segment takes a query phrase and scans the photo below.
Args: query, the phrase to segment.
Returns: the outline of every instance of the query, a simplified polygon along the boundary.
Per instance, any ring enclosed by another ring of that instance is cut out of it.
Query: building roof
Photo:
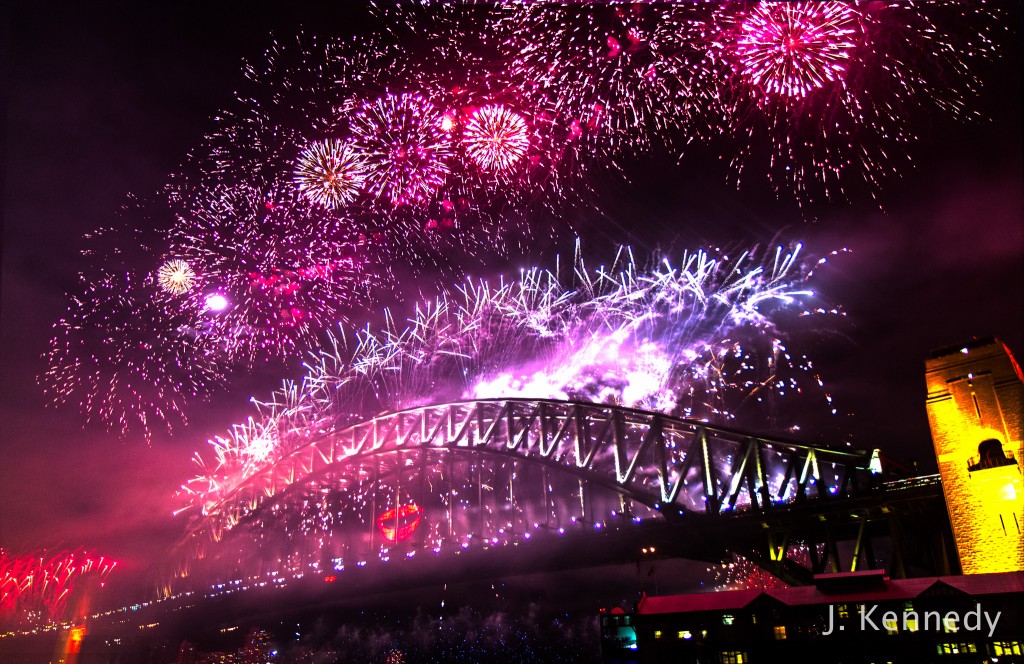
[[[644,614],[683,613],[705,611],[718,611],[742,608],[764,593],[758,589],[720,592],[694,593],[687,594],[660,596],[645,596],[639,601],[637,613]]]
[[[1024,594],[1024,572],[1013,572],[1009,573],[994,573],[939,577],[940,581],[973,596],[978,595],[1009,593],[1019,593]]]
[[[759,589],[644,597],[638,605],[637,613],[641,615],[717,611],[744,608],[760,597],[765,596],[790,606],[908,600],[916,598],[933,588],[944,586],[969,596],[999,594],[1024,593],[1024,572],[956,576],[928,577],[894,580],[883,577],[880,583],[877,575],[863,575],[863,587],[854,586],[851,575],[824,575],[816,578],[817,585],[763,590]],[[821,589],[830,587],[827,582],[839,580],[841,586],[832,585],[833,592]]]

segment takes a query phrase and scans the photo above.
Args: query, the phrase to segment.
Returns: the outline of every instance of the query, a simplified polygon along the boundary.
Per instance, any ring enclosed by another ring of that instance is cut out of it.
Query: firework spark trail
[[[732,257],[700,251],[686,254],[679,265],[663,258],[642,269],[624,247],[610,265],[591,269],[578,257],[569,275],[538,268],[523,270],[517,280],[468,281],[441,298],[420,305],[403,328],[389,315],[382,330],[357,330],[351,350],[343,337],[308,363],[309,373],[300,385],[290,384],[262,408],[264,420],[236,427],[230,436],[210,441],[215,453],[208,463],[198,456],[202,474],[182,488],[187,500],[204,511],[254,473],[313,438],[383,412],[468,398],[509,397],[572,399],[635,407],[713,422],[791,430],[780,413],[786,395],[812,393],[822,407],[832,408],[807,357],[787,350],[788,338],[797,335],[796,319],[824,308],[806,308],[816,297],[806,285],[815,265],[801,257],[801,245],[762,254],[755,248]]]
[[[101,585],[117,566],[117,562],[82,549],[56,552],[42,551],[13,557],[0,548],[0,620],[13,623],[36,624],[57,622],[67,617],[65,611],[76,587],[88,576],[94,576]]]
[[[669,19],[677,9],[670,3],[622,3],[569,4],[523,3],[504,16],[498,25],[507,33],[517,57],[516,66],[529,73],[527,78],[537,83],[525,91],[534,98],[550,98],[559,115],[559,122],[566,127],[566,140],[586,143],[588,151],[600,153],[605,160],[621,150],[632,151],[639,145],[645,147],[671,131],[680,129],[685,116],[685,97],[680,94],[678,71],[684,64],[680,42],[695,37],[686,29],[689,22]]]

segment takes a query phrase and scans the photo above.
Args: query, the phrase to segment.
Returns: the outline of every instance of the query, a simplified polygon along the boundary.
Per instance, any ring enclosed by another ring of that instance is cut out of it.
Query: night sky
[[[37,382],[52,325],[63,313],[85,259],[78,255],[83,233],[110,223],[130,192],[146,196],[162,185],[211,127],[209,117],[228,104],[241,81],[241,61],[257,58],[275,34],[359,32],[368,21],[360,10],[292,9],[286,15],[259,3],[221,3],[214,13],[199,2],[146,6],[20,2],[7,11],[0,35],[4,128],[0,149],[3,223],[2,306],[0,317],[0,548],[22,553],[42,547],[90,547],[124,561],[128,571],[139,571],[180,532],[182,524],[170,518],[172,493],[191,473],[190,457],[210,435],[245,417],[249,395],[265,396],[284,371],[239,380],[209,403],[193,405],[191,426],[146,443],[86,427],[76,410],[48,408]],[[840,438],[862,448],[881,447],[895,457],[920,463],[921,472],[935,472],[924,405],[923,362],[929,351],[978,336],[995,335],[1024,356],[1024,180],[1022,176],[1020,12],[1018,3],[1008,3],[1011,32],[1004,41],[1002,59],[986,66],[982,95],[971,103],[988,119],[970,124],[937,114],[920,118],[924,140],[911,149],[916,168],[883,186],[880,206],[869,199],[816,204],[802,210],[756,183],[738,190],[727,181],[725,166],[699,147],[679,167],[669,158],[640,159],[629,168],[630,181],[604,179],[603,216],[576,220],[584,241],[596,246],[630,242],[642,248],[803,240],[816,252],[850,248],[824,277],[821,290],[849,314],[812,354],[841,411]],[[506,267],[517,267],[528,259],[514,255]]]

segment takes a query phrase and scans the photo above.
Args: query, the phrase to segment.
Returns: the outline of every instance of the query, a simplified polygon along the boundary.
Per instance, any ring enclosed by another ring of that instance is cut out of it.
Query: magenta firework
[[[505,107],[498,105],[489,105],[475,110],[467,121],[463,141],[468,155],[482,169],[492,172],[506,172],[522,161],[530,145],[529,129],[526,122],[521,116]]]
[[[449,171],[447,160],[450,149],[450,139],[444,128],[443,114],[428,101],[419,95],[402,94],[383,96],[364,105],[355,113],[351,124],[357,147],[366,158],[367,190],[375,198],[393,205],[416,204],[426,202],[443,183]]]
[[[136,435],[148,440],[154,429],[167,428],[187,420],[185,410],[189,400],[208,395],[221,381],[223,363],[210,347],[209,341],[194,328],[197,312],[194,305],[184,303],[175,310],[166,310],[157,303],[163,292],[151,276],[141,279],[125,274],[95,275],[91,281],[83,282],[79,293],[74,295],[67,314],[54,327],[54,335],[47,358],[48,369],[41,377],[42,384],[56,404],[76,404],[88,419],[122,435]]]
[[[372,267],[360,245],[360,238],[346,227],[340,217],[320,214],[287,188],[234,187],[229,189],[191,190],[179,193],[183,206],[171,238],[172,251],[196,267],[195,286],[187,292],[162,298],[164,309],[184,308],[199,312],[196,323],[200,333],[207,336],[209,343],[226,355],[244,363],[299,354],[316,343],[317,335],[329,326],[346,321],[352,308],[365,301]]]
[[[854,40],[857,18],[856,12],[847,2],[760,4],[753,8],[740,24],[734,47],[740,74],[748,78],[750,85],[761,90],[763,95],[800,98],[842,79],[856,45]]]
[[[0,625],[7,627],[21,624],[38,626],[42,623],[57,623],[63,620],[78,618],[82,616],[68,615],[69,611],[80,611],[80,606],[69,606],[69,602],[82,602],[84,586],[92,579],[97,586],[102,585],[117,566],[117,562],[83,549],[56,551],[38,551],[21,555],[12,555],[0,548]]]
[[[707,121],[694,125],[712,128],[708,138],[733,137],[738,150],[728,155],[738,177],[765,174],[780,194],[791,195],[799,202],[846,197],[853,184],[877,196],[882,184],[897,175],[910,155],[906,148],[917,141],[913,119],[937,110],[968,116],[966,100],[978,87],[977,62],[993,56],[999,11],[984,3],[969,8],[960,2],[750,2],[710,3],[699,30],[706,36],[707,49],[701,63],[689,70],[697,82],[691,87],[706,98]]]

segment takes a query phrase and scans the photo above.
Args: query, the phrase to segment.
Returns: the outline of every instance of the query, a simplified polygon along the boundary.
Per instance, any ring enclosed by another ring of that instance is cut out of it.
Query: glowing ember
[[[221,294],[215,292],[214,294],[208,295],[205,300],[206,308],[211,311],[218,312],[225,310],[229,304],[227,298]]]

